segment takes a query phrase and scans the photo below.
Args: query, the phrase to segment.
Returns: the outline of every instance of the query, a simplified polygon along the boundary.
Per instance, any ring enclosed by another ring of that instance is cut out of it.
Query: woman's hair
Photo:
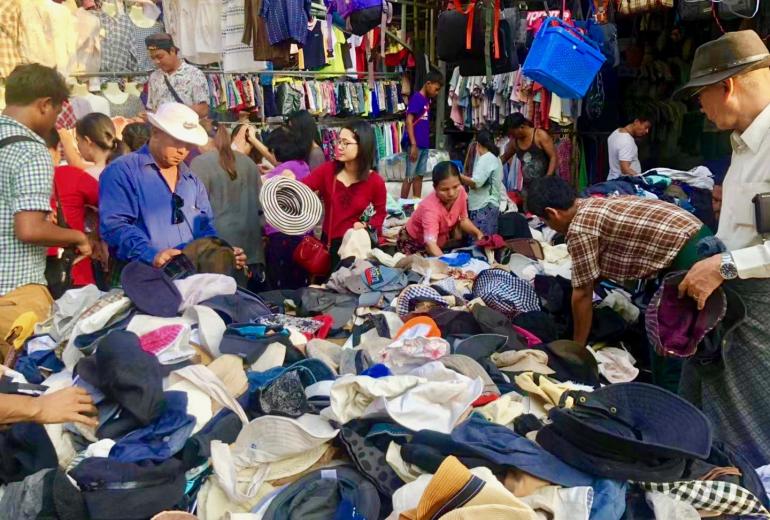
[[[288,116],[287,121],[288,128],[292,131],[295,137],[302,144],[305,154],[304,160],[308,162],[314,143],[321,147],[320,137],[315,118],[306,110],[300,110],[292,113]]]
[[[482,130],[477,134],[476,139],[477,143],[482,146],[490,152],[497,156],[498,156],[500,152],[499,148],[496,144],[494,137],[490,131],[486,130]]]
[[[232,148],[232,139],[225,126],[220,124],[218,125],[213,139],[213,143],[218,152],[219,160],[219,164],[222,168],[227,173],[231,180],[235,180],[237,177],[236,160],[235,154]]]
[[[358,145],[358,153],[356,159],[357,174],[359,180],[365,180],[369,175],[374,163],[375,153],[375,136],[373,128],[367,121],[361,120],[357,120],[344,126],[343,129],[347,129],[348,131],[352,132]],[[339,172],[342,168],[342,163],[337,160]]]
[[[251,159],[258,165],[262,162],[263,157],[256,148],[252,146],[248,156]],[[231,140],[235,139],[235,137],[241,130],[247,124],[239,124],[234,127],[230,135]]]
[[[265,144],[269,150],[273,153],[277,161],[281,162],[294,161],[307,161],[307,156],[305,144],[299,140],[294,132],[287,127],[281,126],[272,131],[267,138]]]
[[[506,132],[511,130],[520,128],[524,126],[534,127],[533,123],[528,119],[523,116],[523,114],[517,112],[509,115],[505,119],[504,124],[504,128]]]
[[[124,128],[122,133],[123,141],[132,152],[136,151],[147,143],[150,137],[150,129],[148,125],[144,123],[135,122],[129,124]]]
[[[115,159],[123,155],[129,151],[127,146],[117,137],[117,133],[114,125],[111,119],[106,115],[99,113],[89,113],[79,120],[76,125],[76,132],[79,136],[87,138],[102,150],[110,152],[106,162],[108,164]]]
[[[443,161],[436,164],[432,172],[432,182],[435,189],[441,182],[452,177],[460,178],[460,172],[456,165],[450,161]]]

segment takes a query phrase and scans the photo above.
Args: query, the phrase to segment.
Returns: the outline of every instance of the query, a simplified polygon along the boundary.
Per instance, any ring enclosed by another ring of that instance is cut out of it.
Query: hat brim
[[[260,191],[259,196],[266,222],[282,233],[292,236],[300,236],[312,230],[321,219],[323,212],[323,205],[317,195],[307,186],[293,179],[279,176],[266,181]]]
[[[147,118],[150,124],[155,127],[176,139],[180,141],[198,146],[202,146],[208,144],[208,135],[205,129],[199,123],[192,129],[180,128],[174,128],[160,120],[152,113],[148,113]]]
[[[691,97],[698,89],[716,84],[729,78],[745,73],[770,66],[770,55],[755,62],[734,67],[721,71],[696,78],[676,90],[672,96],[673,100],[680,100]]]

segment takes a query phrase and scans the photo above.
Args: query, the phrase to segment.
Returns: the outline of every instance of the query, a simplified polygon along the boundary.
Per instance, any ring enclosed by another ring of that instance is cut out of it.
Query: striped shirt
[[[14,214],[24,211],[51,211],[50,199],[52,190],[53,166],[51,157],[43,140],[32,131],[12,118],[0,115],[0,140],[13,136],[20,135],[32,138],[35,142],[27,141],[10,144],[0,149],[0,252],[0,296],[5,294],[21,286],[29,284],[45,284],[46,247],[23,243],[16,238],[14,230]]]
[[[703,224],[690,213],[672,204],[661,201],[629,196],[612,198],[594,198],[577,200],[578,210],[569,227],[566,238],[569,252],[572,258],[572,287],[581,287],[591,285],[601,277],[617,281],[649,278],[670,265],[687,241],[699,231]]]

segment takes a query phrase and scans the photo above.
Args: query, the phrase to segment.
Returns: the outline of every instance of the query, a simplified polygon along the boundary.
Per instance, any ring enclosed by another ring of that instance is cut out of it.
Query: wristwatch
[[[720,273],[723,279],[728,280],[732,280],[738,278],[738,272],[736,264],[735,264],[732,256],[730,252],[726,252],[722,254],[720,270]]]

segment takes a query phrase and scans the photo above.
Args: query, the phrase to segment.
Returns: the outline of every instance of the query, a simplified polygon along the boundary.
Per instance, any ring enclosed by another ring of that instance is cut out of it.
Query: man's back
[[[21,211],[34,211],[49,212],[53,170],[53,164],[43,140],[33,132],[13,119],[6,116],[0,116],[0,140],[13,136],[23,136],[33,140],[9,144],[0,149],[0,252],[0,295],[5,294],[23,285],[32,284],[46,284],[45,275],[45,260],[46,248],[21,242],[16,236],[14,230],[14,215]]]
[[[700,230],[702,223],[690,213],[672,204],[661,201],[629,196],[612,198],[595,198],[578,200],[578,209],[567,234],[567,242],[573,261],[573,286],[579,287],[592,282],[601,276],[615,280],[640,279],[646,278],[669,266],[686,242]]]
[[[638,148],[633,136],[618,129],[611,134],[608,139],[608,148],[609,170],[608,180],[613,180],[623,176],[621,168],[621,161],[629,162],[632,170],[638,174],[641,174],[641,165],[638,158]]]

